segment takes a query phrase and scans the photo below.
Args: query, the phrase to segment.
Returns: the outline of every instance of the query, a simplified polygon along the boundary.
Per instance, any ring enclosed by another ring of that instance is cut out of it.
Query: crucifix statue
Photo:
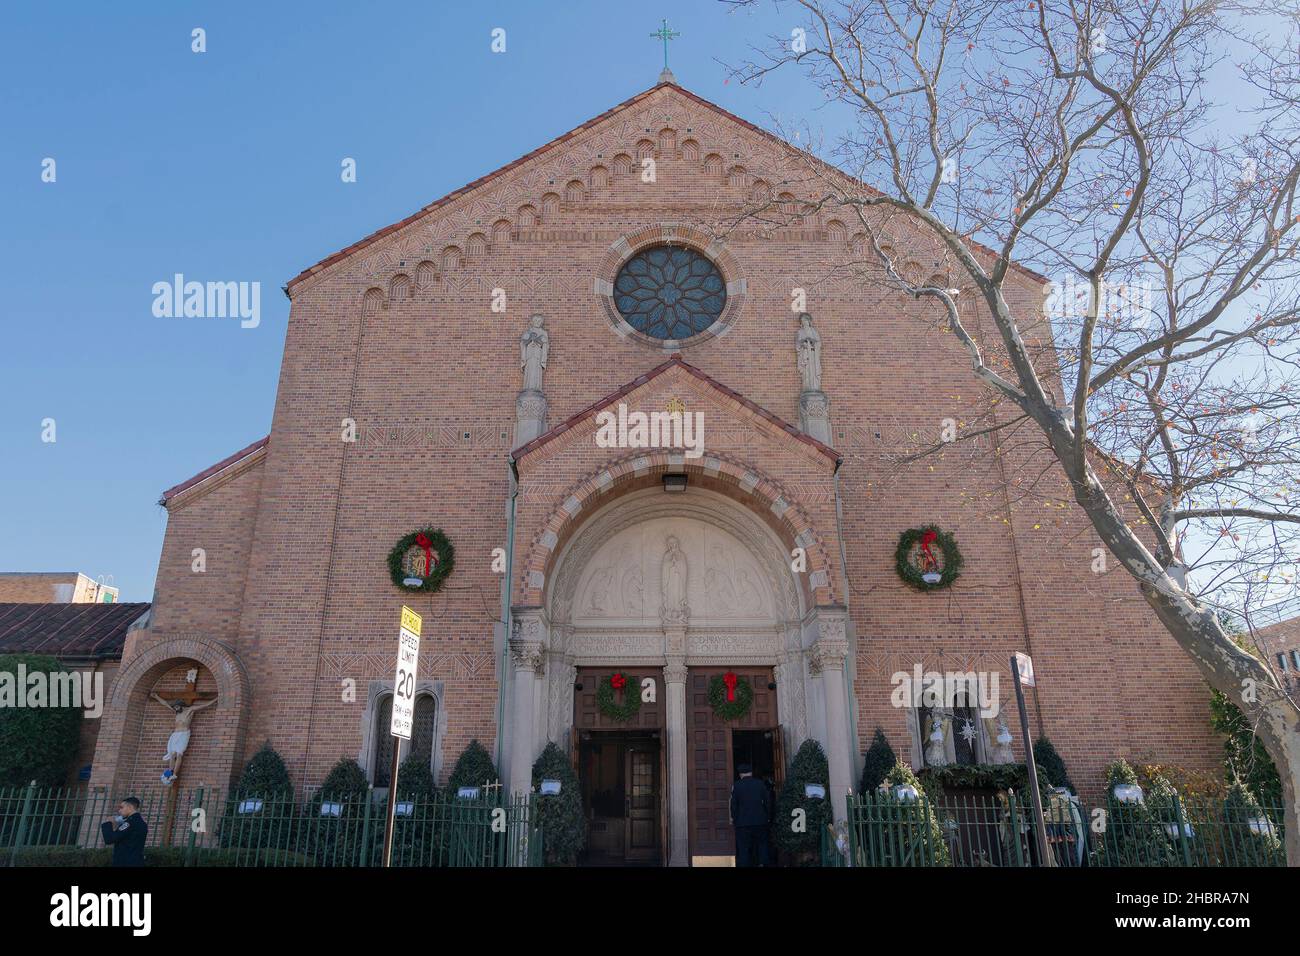
[[[173,712],[175,716],[174,728],[168,739],[167,751],[163,759],[167,769],[163,775],[164,784],[174,784],[179,771],[183,755],[188,746],[191,732],[190,728],[194,713],[211,706],[217,702],[215,693],[196,691],[197,667],[187,671],[185,688],[167,701],[154,692],[150,697]]]

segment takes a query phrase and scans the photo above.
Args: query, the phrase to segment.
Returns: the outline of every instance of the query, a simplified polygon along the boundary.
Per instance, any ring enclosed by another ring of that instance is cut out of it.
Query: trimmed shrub
[[[406,757],[399,766],[397,778],[397,792],[398,810],[394,818],[392,861],[394,866],[433,866],[437,862],[431,859],[441,813],[438,794],[427,757],[412,754]],[[379,838],[382,842],[384,823],[381,816],[378,826]]]
[[[267,741],[246,764],[237,784],[237,791],[244,794],[269,795],[289,793],[294,789],[286,766],[281,756]]]
[[[397,795],[399,799],[412,799],[432,797],[436,790],[431,768],[427,758],[413,754],[405,758],[399,766],[397,784]]]
[[[884,778],[888,788],[874,795],[875,806],[886,821],[884,839],[873,855],[877,865],[894,866],[951,866],[951,859],[936,809],[929,801],[921,781],[906,763],[899,758]],[[916,789],[916,799],[895,794],[894,787],[910,787]]]
[[[1040,736],[1033,746],[1034,759],[1041,778],[1045,778],[1052,787],[1063,787],[1072,793],[1076,792],[1075,788],[1070,779],[1064,762],[1047,736]]]
[[[1112,762],[1106,769],[1106,828],[1099,836],[1095,853],[1097,863],[1108,866],[1132,866],[1153,867],[1178,865],[1179,860],[1172,836],[1165,830],[1165,821],[1158,817],[1146,800],[1136,803],[1120,801],[1115,795],[1116,785],[1138,785],[1138,775],[1131,765],[1121,758]],[[1155,795],[1157,810],[1168,800],[1168,794],[1161,786]]]
[[[1279,836],[1280,828],[1267,816],[1249,788],[1244,782],[1237,780],[1230,784],[1224,803],[1224,844],[1225,865],[1285,866],[1286,862],[1283,844]]]
[[[533,794],[531,798],[532,821],[541,829],[545,861],[549,865],[573,865],[586,842],[586,826],[578,778],[570,762],[556,744],[550,742],[532,767]],[[541,795],[541,782],[545,779],[560,780],[562,790],[556,795]]]
[[[491,785],[500,783],[499,774],[488,752],[477,740],[473,739],[459,757],[450,776],[448,784],[453,793],[460,787],[475,787],[484,788],[485,784]]]
[[[363,846],[366,814],[370,797],[369,783],[363,770],[352,758],[342,757],[334,766],[307,805],[308,819],[303,821],[308,833],[308,846],[320,866],[374,865],[377,846],[382,853],[383,825],[382,812],[375,814],[378,824],[372,819],[368,844]]]
[[[822,831],[832,820],[829,786],[829,770],[826,756],[819,742],[810,738],[801,745],[791,764],[778,799],[773,826],[775,840],[779,849],[792,854],[797,865],[814,865],[819,862]],[[821,785],[826,791],[826,798],[820,799],[804,795],[806,784]],[[802,833],[794,830],[795,810],[804,810],[805,827]]]
[[[869,794],[878,788],[897,761],[896,756],[881,728],[877,727],[871,744],[864,755],[864,765],[859,787],[859,794]]]
[[[492,831],[491,812],[506,797],[500,790],[487,788],[500,783],[500,776],[486,749],[474,738],[459,756],[448,781],[450,826],[443,828],[441,839],[442,856],[462,865],[490,865],[496,857],[502,834]],[[456,796],[459,787],[475,787],[480,789],[479,798],[472,800],[462,800]]]
[[[294,845],[297,819],[292,783],[283,760],[267,741],[247,762],[236,786],[226,803],[218,833],[218,842],[221,847],[265,848],[269,847],[286,848]]]
[[[79,706],[52,707],[48,706],[20,707],[0,705],[0,788],[24,786],[35,780],[38,787],[63,787],[71,770],[79,746],[82,711]],[[0,676],[0,690],[7,685],[16,693],[26,695],[29,688],[17,686],[19,666],[24,665],[27,676],[38,672],[50,675],[73,673],[52,656],[28,654],[0,655],[0,675],[14,675],[10,677]],[[46,677],[46,703],[50,700],[50,677]]]

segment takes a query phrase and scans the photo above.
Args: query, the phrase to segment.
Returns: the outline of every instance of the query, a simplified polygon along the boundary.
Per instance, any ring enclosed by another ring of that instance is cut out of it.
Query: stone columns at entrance
[[[510,756],[508,788],[511,793],[528,792],[531,788],[531,769],[536,749],[536,698],[537,679],[542,668],[545,646],[541,640],[515,638],[510,641],[510,651],[514,668]],[[525,628],[517,628],[517,633],[525,632]]]
[[[679,660],[664,667],[666,728],[669,788],[669,866],[689,866],[689,824],[687,770],[686,695],[687,666]]]
[[[852,784],[852,765],[851,758],[853,742],[850,738],[844,664],[848,654],[845,617],[840,614],[829,614],[824,610],[819,610],[819,637],[809,650],[809,667],[811,675],[820,682],[825,705],[827,738],[824,742],[828,758],[831,795],[835,820],[843,820],[846,815],[846,795]]]

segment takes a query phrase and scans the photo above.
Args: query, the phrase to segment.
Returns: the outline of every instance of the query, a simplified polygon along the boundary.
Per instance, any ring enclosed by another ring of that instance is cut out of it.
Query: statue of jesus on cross
[[[195,712],[211,706],[217,702],[215,694],[198,692],[196,688],[197,670],[192,668],[186,675],[186,688],[169,701],[154,693],[150,697],[173,712],[175,716],[174,728],[168,739],[167,750],[163,760],[166,767],[162,779],[168,785],[174,783],[179,772],[182,758],[188,746],[191,733],[191,723]]]

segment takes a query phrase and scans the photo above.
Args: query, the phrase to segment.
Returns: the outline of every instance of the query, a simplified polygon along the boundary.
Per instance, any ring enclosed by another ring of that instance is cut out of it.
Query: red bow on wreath
[[[726,688],[726,699],[729,703],[735,700],[735,690],[738,678],[735,673],[728,671],[723,676],[723,681]]]
[[[625,677],[620,673],[615,673],[611,678],[611,685],[613,689],[620,690],[624,688],[626,683]]]
[[[926,529],[923,534],[920,543],[921,548],[926,557],[925,569],[936,568],[938,564],[937,560],[931,550],[930,545],[936,541],[938,536],[937,532],[932,529]]]
[[[416,538],[416,545],[423,549],[425,560],[425,576],[431,576],[433,571],[434,561],[431,550],[432,542],[423,532],[419,532]]]

